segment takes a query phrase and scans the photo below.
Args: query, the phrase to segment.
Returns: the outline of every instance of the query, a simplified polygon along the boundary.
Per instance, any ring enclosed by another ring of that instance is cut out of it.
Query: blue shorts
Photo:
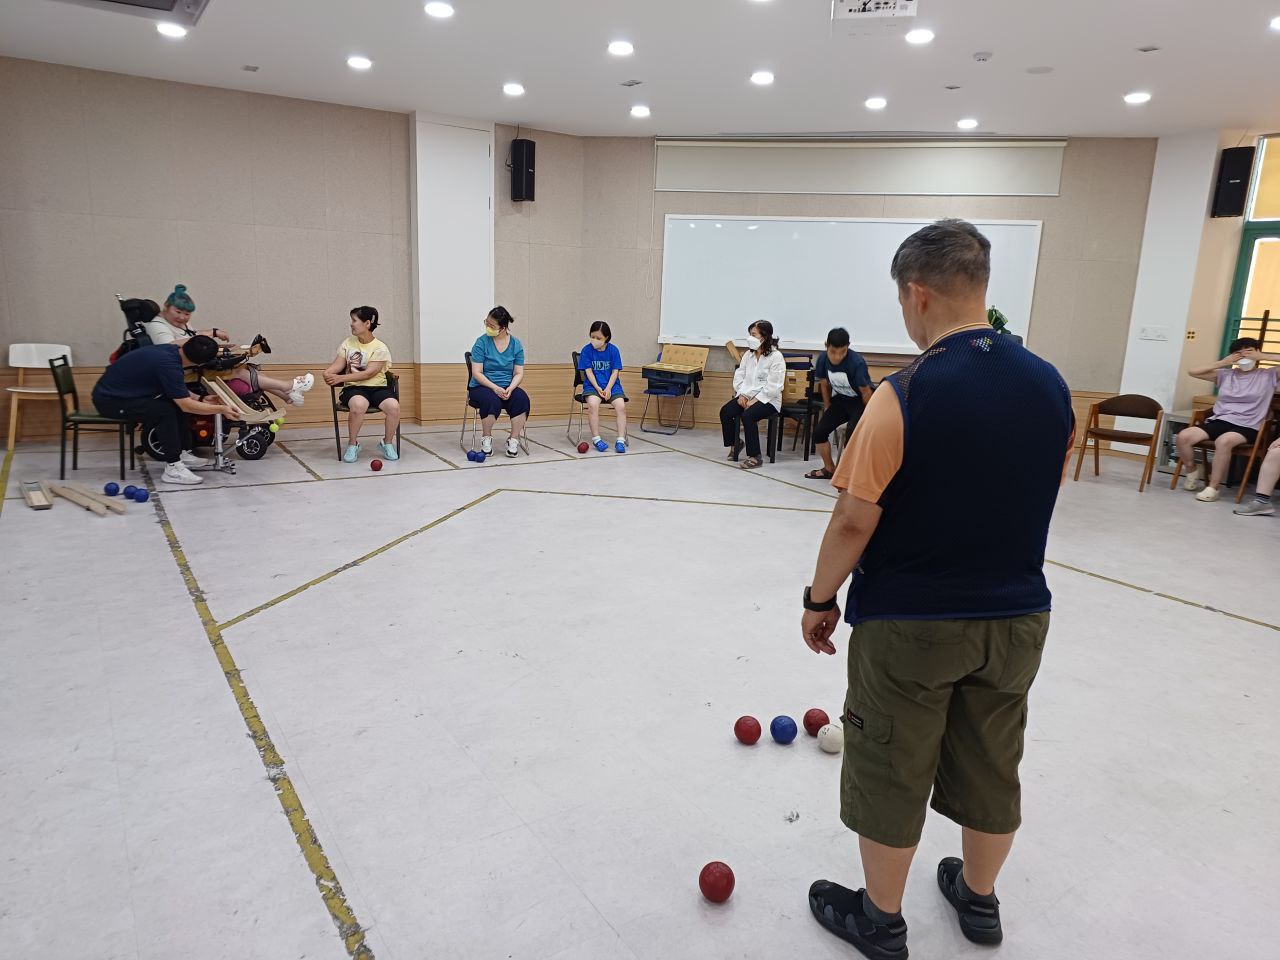
[[[620,384],[615,384],[612,393],[606,402],[613,402],[619,399],[627,400]],[[588,384],[583,385],[582,393],[584,400],[590,397],[599,396],[595,388]]]

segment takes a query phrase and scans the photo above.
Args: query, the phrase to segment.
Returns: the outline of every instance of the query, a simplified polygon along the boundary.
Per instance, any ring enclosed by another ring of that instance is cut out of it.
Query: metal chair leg
[[[64,422],[62,426],[60,452],[60,479],[65,480],[67,430],[69,425]]]

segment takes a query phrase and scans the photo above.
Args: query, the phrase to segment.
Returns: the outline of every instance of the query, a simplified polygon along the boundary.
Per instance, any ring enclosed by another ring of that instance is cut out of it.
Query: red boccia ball
[[[373,471],[379,471],[382,469],[383,465],[382,461],[379,459],[375,459],[371,461],[370,466]]]
[[[699,876],[699,887],[704,897],[714,903],[722,903],[728,899],[732,893],[735,885],[735,879],[732,869],[726,864],[719,861],[714,861],[705,865],[702,869]]]
[[[577,447],[577,451],[584,454],[588,452],[589,448],[588,442],[584,441],[579,443]]]
[[[753,716],[743,716],[736,721],[734,728],[734,734],[741,743],[749,745],[755,744],[760,738],[762,730],[760,723]]]
[[[809,736],[816,737],[819,730],[830,722],[830,718],[826,712],[819,708],[812,708],[805,713],[803,719],[803,725],[806,731]]]

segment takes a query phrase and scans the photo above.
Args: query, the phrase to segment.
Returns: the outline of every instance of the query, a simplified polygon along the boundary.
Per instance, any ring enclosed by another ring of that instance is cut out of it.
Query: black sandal
[[[747,459],[741,462],[740,467],[747,470],[755,469],[762,466],[762,460],[757,457],[748,457]]]
[[[999,912],[999,901],[994,895],[980,900],[971,900],[961,897],[958,888],[958,881],[964,862],[958,858],[948,857],[939,862],[937,877],[939,888],[948,901],[956,911],[961,931],[966,938],[972,942],[984,945],[995,945],[1002,942],[1003,936]]]
[[[805,474],[805,479],[818,480],[831,480],[833,477],[833,473],[824,467],[816,469]]]
[[[728,460],[732,462],[737,462],[744,445],[742,441],[739,440],[734,443],[727,457]]]
[[[814,918],[828,931],[850,943],[871,960],[906,960],[908,953],[906,944],[907,924],[900,918],[887,925],[874,922],[866,913],[864,904],[865,888],[854,891],[824,879],[813,883],[809,891],[809,905]]]

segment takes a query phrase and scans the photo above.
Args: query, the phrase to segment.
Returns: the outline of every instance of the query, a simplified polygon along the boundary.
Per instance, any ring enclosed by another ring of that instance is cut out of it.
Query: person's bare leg
[[[287,399],[294,386],[293,382],[288,382],[259,373],[257,379],[259,388],[267,391],[283,399]]]
[[[616,413],[617,423],[617,434],[619,438],[625,439],[627,434],[627,425],[626,404],[623,399],[619,398],[613,401],[613,406]]]
[[[962,834],[963,862],[963,875],[964,883],[972,893],[987,897],[993,893],[996,879],[1011,849],[1016,834],[988,834],[964,827]]]
[[[816,443],[816,449],[823,461],[825,470],[829,473],[834,474],[836,467],[832,457],[831,446],[830,442]]]
[[[1256,487],[1256,495],[1263,497],[1272,495],[1277,484],[1280,480],[1280,439],[1271,445],[1262,463]]]
[[[1183,475],[1187,476],[1195,473],[1196,467],[1195,444],[1208,438],[1207,432],[1198,427],[1187,427],[1177,433],[1175,440]]]
[[[491,438],[494,425],[496,421],[496,417],[485,417],[482,421],[482,436]]]
[[[859,836],[859,847],[862,861],[867,893],[873,904],[884,913],[893,914],[901,911],[903,894],[910,866],[917,848],[893,848]]]
[[[599,414],[601,402],[600,398],[594,394],[586,398],[587,402],[587,408],[590,431],[593,438],[600,435],[599,422]]]
[[[511,419],[511,438],[518,439],[523,435],[527,418],[527,415],[521,414]]]
[[[368,400],[362,396],[352,396],[348,404],[348,415],[347,419],[348,427],[349,445],[355,445],[368,409]]]
[[[388,398],[381,403],[379,407],[385,418],[384,429],[384,443],[393,444],[395,439],[396,431],[400,421],[400,407],[398,401],[393,398]]]
[[[1215,455],[1213,460],[1211,477],[1208,485],[1215,489],[1219,489],[1224,481],[1232,458],[1231,451],[1236,447],[1246,442],[1242,435],[1234,433],[1227,433],[1218,438],[1215,442]]]

